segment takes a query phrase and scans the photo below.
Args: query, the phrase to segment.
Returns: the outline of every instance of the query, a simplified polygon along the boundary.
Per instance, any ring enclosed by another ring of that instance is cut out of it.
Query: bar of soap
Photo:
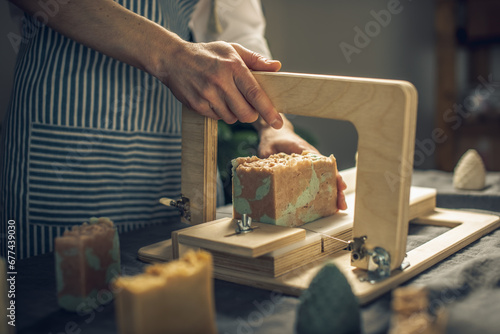
[[[260,159],[254,156],[237,158],[232,161],[233,167],[233,216],[240,219],[243,214],[249,215],[254,221],[285,226],[299,226],[323,217],[331,215],[337,212],[337,170],[336,159],[332,154],[328,157],[308,152],[288,155],[283,153],[272,155],[266,159]]]
[[[448,312],[443,308],[433,308],[432,313],[429,307],[430,303],[429,298],[429,292],[426,287],[418,286],[411,286],[401,287],[393,291],[391,304],[393,312],[390,324],[389,334],[434,334],[445,333],[448,316]]]
[[[188,251],[181,259],[168,263],[155,264],[146,268],[144,273],[134,276],[119,277],[114,282],[116,317],[120,334],[152,334],[167,333],[186,334],[203,333],[210,334],[216,332],[213,292],[212,265],[212,258],[209,253],[202,251]]]
[[[483,161],[481,157],[477,151],[473,149],[469,149],[460,159],[456,166],[454,170],[453,180],[453,184],[456,189],[471,190],[482,190],[485,186],[486,174],[486,170]]]
[[[103,299],[98,297],[100,292],[104,291],[109,294],[109,286],[112,280],[120,274],[120,258],[118,233],[112,221],[106,218],[93,218],[90,222],[77,226],[73,226],[70,230],[66,230],[62,236],[55,239],[55,261],[58,302],[60,307],[69,311],[88,311],[97,306],[96,301]]]

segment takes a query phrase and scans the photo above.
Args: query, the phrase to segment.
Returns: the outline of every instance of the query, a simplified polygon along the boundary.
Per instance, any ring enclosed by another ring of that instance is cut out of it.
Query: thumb
[[[268,59],[261,55],[255,52],[249,50],[238,44],[232,43],[233,48],[236,50],[248,68],[252,70],[259,71],[266,71],[275,72],[280,70],[281,66],[280,61],[276,60],[272,60]]]

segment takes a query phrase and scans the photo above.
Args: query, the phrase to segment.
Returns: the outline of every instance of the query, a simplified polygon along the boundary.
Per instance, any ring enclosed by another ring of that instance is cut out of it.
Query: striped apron
[[[0,201],[2,210],[0,218],[2,233],[0,252],[6,252],[6,235],[8,220],[15,220],[17,228],[17,257],[24,258],[53,250],[53,239],[62,233],[67,226],[81,223],[93,216],[107,216],[115,222],[121,233],[147,224],[161,223],[178,214],[175,210],[159,205],[158,200],[161,196],[175,197],[180,195],[181,123],[181,106],[169,90],[155,78],[135,68],[103,55],[71,40],[26,16],[23,25],[23,35],[28,37],[20,50],[16,67],[11,103],[3,128]],[[186,40],[191,39],[188,23],[197,0],[117,0],[123,6],[160,24]]]

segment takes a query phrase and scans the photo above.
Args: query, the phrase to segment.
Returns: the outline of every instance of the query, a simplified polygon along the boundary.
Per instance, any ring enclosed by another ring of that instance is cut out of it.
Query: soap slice
[[[328,157],[308,152],[288,155],[283,153],[272,155],[266,159],[260,159],[256,157],[242,157],[233,160],[233,214],[235,218],[241,218],[243,214],[249,215],[254,221],[285,226],[299,226],[323,217],[331,215],[337,212],[337,170],[336,159],[332,154]]]
[[[93,218],[89,223],[72,227],[71,230],[66,230],[62,236],[55,239],[55,262],[58,302],[60,307],[69,311],[87,312],[98,306],[99,300],[105,300],[99,297],[99,293],[103,291],[109,295],[109,283],[120,274],[120,258],[118,233],[112,221],[106,218]]]
[[[214,306],[212,270],[213,266],[211,255],[204,251],[189,251],[180,259],[174,262],[158,264],[147,267],[144,273],[134,276],[117,278],[114,283],[116,313],[119,332],[123,334],[148,334],[171,333],[182,334],[205,333],[209,334],[216,333]]]

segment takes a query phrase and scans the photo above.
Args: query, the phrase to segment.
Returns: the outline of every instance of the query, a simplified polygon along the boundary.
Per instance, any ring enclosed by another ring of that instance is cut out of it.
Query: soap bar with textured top
[[[285,226],[299,226],[325,216],[331,215],[337,212],[337,172],[336,160],[332,154],[328,157],[308,152],[288,155],[283,153],[272,155],[266,159],[260,159],[256,157],[242,157],[233,160],[233,213],[235,218],[241,218],[242,214],[248,214],[254,221]]]
[[[144,273],[134,276],[119,277],[114,283],[116,316],[118,329],[121,334],[158,334],[162,333],[191,334],[197,333],[216,334],[215,314],[212,273],[213,267],[211,254],[204,251],[188,251],[181,259],[168,263],[155,264],[146,268]]]
[[[71,230],[66,230],[62,236],[55,239],[55,260],[58,302],[61,308],[71,311],[87,312],[98,306],[101,300],[110,301],[109,283],[120,274],[120,262],[119,241],[117,231],[112,221],[106,218],[93,218],[89,223],[77,226],[73,226]],[[100,292],[107,295],[100,298]]]

